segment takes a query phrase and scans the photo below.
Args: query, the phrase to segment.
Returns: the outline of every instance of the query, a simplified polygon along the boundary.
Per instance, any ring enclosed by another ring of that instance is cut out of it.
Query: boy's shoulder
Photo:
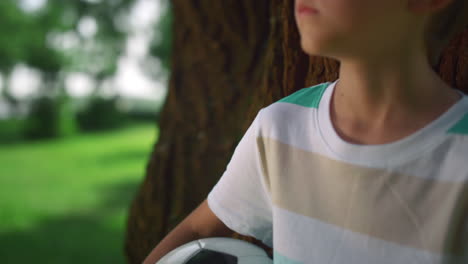
[[[325,82],[308,87],[300,89],[287,96],[284,97],[272,104],[281,103],[289,103],[298,105],[311,108],[318,108],[319,103],[325,90],[333,82]]]
[[[458,103],[457,104],[461,106],[457,108],[459,114],[457,114],[457,119],[450,127],[446,132],[447,134],[451,135],[464,136],[464,138],[468,138],[468,95],[462,91],[458,90],[462,97]]]
[[[326,82],[297,90],[291,94],[282,98],[267,106],[261,109],[262,115],[261,120],[263,125],[274,129],[280,127],[284,128],[288,125],[292,125],[297,123],[312,122],[314,121],[310,117],[310,113],[317,110],[323,95],[327,87],[329,87],[332,82]]]
[[[453,134],[468,136],[468,109],[466,109],[466,111],[462,118],[453,125],[446,133]]]

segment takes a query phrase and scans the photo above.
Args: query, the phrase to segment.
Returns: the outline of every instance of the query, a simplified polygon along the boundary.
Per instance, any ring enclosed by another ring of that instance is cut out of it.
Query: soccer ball
[[[212,237],[192,241],[173,250],[166,255],[155,264],[272,264],[273,262],[262,248],[242,240],[232,238],[220,237]]]

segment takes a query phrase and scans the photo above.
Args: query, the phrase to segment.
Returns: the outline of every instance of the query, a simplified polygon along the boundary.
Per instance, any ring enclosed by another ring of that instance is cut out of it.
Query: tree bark
[[[161,133],[147,166],[146,176],[132,204],[128,221],[125,249],[129,263],[140,263],[153,247],[176,225],[183,219],[203,200],[222,174],[237,144],[260,108],[264,107],[301,88],[338,78],[339,62],[328,58],[309,56],[300,49],[299,35],[294,18],[294,1],[270,0],[227,0],[223,1],[207,0],[172,0],[172,9],[174,17],[173,32],[173,52],[168,96],[162,112],[160,121]],[[444,52],[440,62],[434,69],[439,72],[444,80],[455,87],[468,92],[468,30],[455,38]],[[237,234],[233,236],[261,246],[271,254],[272,250],[254,239]]]
[[[433,69],[438,72],[442,79],[450,85],[468,94],[468,27],[466,27],[464,31],[454,37],[448,46],[443,52],[439,64]]]
[[[129,215],[125,250],[130,263],[140,263],[153,247],[200,203],[204,200],[225,169],[228,160],[243,133],[250,116],[246,117],[253,98],[254,91],[259,89],[264,65],[264,59],[269,32],[269,11],[270,2],[266,0],[225,0],[221,1],[209,0],[173,0],[171,4],[174,17],[171,68],[168,96],[162,111],[159,125],[161,133],[147,166],[146,177],[140,188],[131,208]]]

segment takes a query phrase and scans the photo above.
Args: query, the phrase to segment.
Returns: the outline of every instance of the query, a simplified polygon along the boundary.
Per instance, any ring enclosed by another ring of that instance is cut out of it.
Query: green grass
[[[123,244],[128,207],[144,175],[145,168],[151,149],[157,138],[158,131],[156,126],[147,124],[134,126],[117,131],[104,133],[84,134],[65,139],[27,143],[0,145],[0,263],[125,263]]]

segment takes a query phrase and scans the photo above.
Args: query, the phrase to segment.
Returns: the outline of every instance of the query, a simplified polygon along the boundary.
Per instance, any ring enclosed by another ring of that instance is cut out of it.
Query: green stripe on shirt
[[[461,134],[468,134],[468,113],[466,113],[461,120],[460,120],[452,127],[448,130],[448,133]]]
[[[277,102],[283,102],[290,103],[312,108],[318,108],[320,100],[323,94],[326,89],[330,84],[330,82],[326,82],[321,84],[301,89],[297,91],[292,94],[281,99]]]

